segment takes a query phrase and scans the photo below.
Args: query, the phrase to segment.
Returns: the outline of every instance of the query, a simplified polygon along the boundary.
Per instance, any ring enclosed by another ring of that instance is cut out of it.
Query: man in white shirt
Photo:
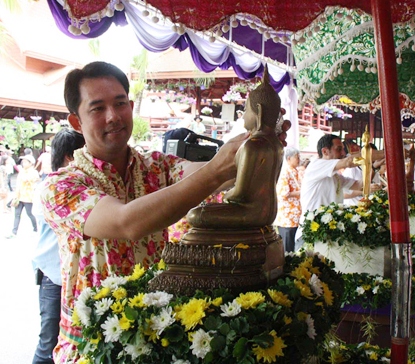
[[[343,203],[343,189],[356,190],[362,191],[363,187],[363,180],[355,180],[351,178],[345,177],[337,172],[344,168],[349,168],[357,166],[353,161],[353,156],[346,157],[343,144],[338,136],[331,134],[326,134],[318,140],[317,149],[319,158],[312,161],[308,166],[305,172],[301,187],[301,201],[302,215],[300,219],[300,226],[296,233],[295,251],[300,249],[303,244],[301,223],[303,223],[305,214],[309,211],[313,211],[323,205],[328,205],[333,202],[339,203]]]

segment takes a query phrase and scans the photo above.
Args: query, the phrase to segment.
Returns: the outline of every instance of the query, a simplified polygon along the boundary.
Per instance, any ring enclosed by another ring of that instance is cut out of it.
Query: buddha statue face
[[[266,126],[274,129],[281,116],[281,101],[279,95],[273,88],[269,82],[269,76],[267,67],[266,66],[261,84],[254,90],[250,92],[246,105],[245,115],[244,113],[245,127],[248,130],[252,130]]]

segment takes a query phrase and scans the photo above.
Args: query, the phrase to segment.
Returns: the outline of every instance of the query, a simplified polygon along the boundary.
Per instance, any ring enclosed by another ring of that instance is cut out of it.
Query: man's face
[[[80,91],[81,101],[78,111],[78,116],[71,114],[69,121],[75,129],[83,134],[89,151],[96,157],[110,162],[117,154],[126,150],[128,141],[131,135],[133,125],[132,114],[133,102],[128,100],[128,96],[120,83],[114,77],[102,77],[104,78],[87,79],[83,80],[80,85]]]
[[[323,148],[322,150],[324,159],[341,159],[345,157],[345,154],[343,144],[340,139],[335,139],[332,141],[332,145],[333,144],[331,148]]]

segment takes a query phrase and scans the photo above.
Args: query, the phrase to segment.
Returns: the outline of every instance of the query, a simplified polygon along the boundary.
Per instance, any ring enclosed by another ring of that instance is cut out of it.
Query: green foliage
[[[134,116],[133,124],[132,137],[134,140],[134,145],[138,143],[140,141],[145,139],[146,134],[150,131],[150,127],[148,122],[142,118],[137,116],[135,118]]]
[[[34,142],[29,138],[41,132],[42,132],[42,128],[38,123],[37,125],[30,121],[26,121],[22,123],[18,123],[14,120],[0,119],[0,144],[8,145],[11,149],[16,151],[20,146],[21,144],[32,147]],[[42,144],[39,140],[34,143],[35,148],[40,148]]]

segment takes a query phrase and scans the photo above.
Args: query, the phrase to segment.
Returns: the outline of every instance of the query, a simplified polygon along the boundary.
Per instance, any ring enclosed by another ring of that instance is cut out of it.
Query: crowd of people
[[[39,230],[37,247],[33,262],[39,286],[39,301],[41,316],[41,331],[33,363],[74,363],[80,358],[76,347],[83,340],[80,328],[74,324],[74,302],[81,292],[111,275],[130,275],[138,262],[146,267],[159,260],[170,233],[178,242],[182,235],[188,211],[209,201],[221,202],[224,196],[229,199],[229,189],[234,185],[238,170],[243,170],[251,152],[257,150],[255,138],[263,138],[265,147],[260,151],[265,154],[271,139],[278,139],[284,147],[289,123],[284,122],[281,129],[275,134],[275,116],[265,123],[258,115],[267,115],[260,100],[247,106],[245,113],[239,112],[234,134],[209,162],[193,162],[157,151],[144,155],[128,145],[132,130],[132,114],[134,103],[128,99],[129,83],[125,74],[115,66],[104,62],[92,62],[83,68],[70,71],[66,77],[64,95],[71,126],[58,132],[51,144],[36,161],[30,149],[23,150],[16,165],[10,163],[10,151],[2,146],[0,164],[0,196],[5,213],[14,207],[15,219],[10,238],[16,237],[23,208],[30,218],[34,231]],[[318,157],[302,156],[298,149],[286,146],[283,153],[277,147],[274,158],[283,160],[280,174],[281,161],[272,162],[273,174],[280,175],[274,186],[278,203],[269,210],[278,211],[274,224],[282,238],[285,252],[296,251],[302,247],[301,226],[305,212],[335,202],[361,197],[364,189],[363,177],[358,172],[360,165],[337,135],[327,134],[320,139],[317,146]],[[195,133],[202,132],[200,116],[193,119]],[[11,189],[10,175],[18,172],[15,192]],[[372,166],[376,172],[385,163],[384,159],[376,159]],[[370,192],[381,188],[380,183],[371,183]],[[247,155],[236,154],[243,144]],[[255,133],[254,142],[248,130]],[[10,201],[11,191],[15,197]]]

